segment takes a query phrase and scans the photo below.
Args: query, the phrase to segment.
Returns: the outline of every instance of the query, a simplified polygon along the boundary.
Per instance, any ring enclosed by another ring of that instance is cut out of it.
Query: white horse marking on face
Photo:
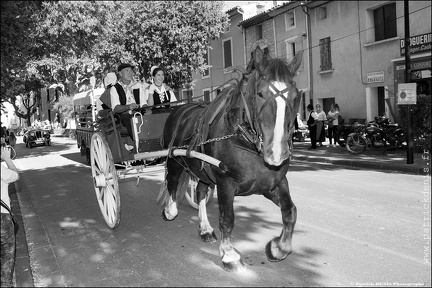
[[[281,160],[282,152],[282,138],[284,130],[285,122],[285,101],[280,97],[276,97],[277,110],[276,111],[276,117],[273,138],[273,144],[272,148],[273,154],[273,160],[276,165],[280,164]],[[281,91],[287,88],[286,83],[276,81],[272,84],[280,91]],[[270,89],[271,91],[276,94],[276,92],[271,86]],[[288,91],[283,94],[288,99]]]

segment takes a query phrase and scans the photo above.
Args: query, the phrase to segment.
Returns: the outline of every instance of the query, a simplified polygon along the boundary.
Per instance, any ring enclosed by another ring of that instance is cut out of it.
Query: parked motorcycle
[[[346,140],[349,134],[351,134],[353,131],[352,125],[350,124],[342,124],[338,126],[337,133],[337,142],[341,147],[345,147],[346,145]]]
[[[402,148],[406,146],[406,136],[399,124],[394,123],[390,123],[389,119],[385,117],[375,117],[375,121],[371,121],[366,125],[359,124],[357,123],[353,125],[354,132],[348,135],[346,142],[346,149],[353,154],[358,154],[363,153],[368,146],[373,150],[384,150],[398,148]]]

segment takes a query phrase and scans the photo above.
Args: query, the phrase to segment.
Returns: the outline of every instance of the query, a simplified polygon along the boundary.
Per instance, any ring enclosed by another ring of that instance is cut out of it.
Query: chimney
[[[265,11],[265,4],[258,3],[257,5],[256,3],[257,10],[257,14],[259,14]]]

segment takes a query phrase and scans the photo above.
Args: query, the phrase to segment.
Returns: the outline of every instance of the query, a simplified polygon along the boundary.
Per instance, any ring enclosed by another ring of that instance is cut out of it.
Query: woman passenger
[[[157,105],[167,103],[173,102],[177,101],[177,100],[172,90],[169,86],[164,83],[164,72],[162,68],[155,66],[151,67],[152,84],[147,88],[148,94],[148,98],[147,102],[149,106]],[[152,108],[153,113],[163,112],[165,109],[170,107],[169,103]]]

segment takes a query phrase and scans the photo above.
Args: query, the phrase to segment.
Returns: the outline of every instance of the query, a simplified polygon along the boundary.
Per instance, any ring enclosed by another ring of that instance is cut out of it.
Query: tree
[[[134,59],[139,65],[141,76],[149,77],[150,66],[156,65],[164,68],[167,83],[177,89],[184,84],[190,84],[192,72],[202,71],[209,67],[204,64],[204,57],[212,39],[216,38],[228,24],[228,17],[223,11],[223,1],[150,1],[138,2],[125,5],[124,21],[120,22],[121,31],[125,31],[124,36],[125,49],[131,53]]]
[[[65,94],[62,94],[59,98],[59,100],[54,104],[53,108],[58,111],[58,112],[61,116],[64,119],[69,119],[73,118],[73,111],[74,113],[73,104],[73,97]]]
[[[208,68],[204,64],[204,56],[211,40],[218,36],[228,24],[228,17],[223,11],[223,1],[123,1],[107,2],[101,1],[87,2],[63,1],[53,2],[43,2],[37,28],[38,50],[44,49],[44,57],[31,63],[32,73],[51,83],[63,82],[66,87],[75,87],[75,89],[66,89],[67,94],[72,95],[80,90],[78,86],[86,84],[91,75],[96,77],[96,86],[100,86],[106,73],[114,71],[121,62],[129,62],[138,66],[140,77],[147,77],[151,66],[158,65],[165,69],[167,82],[175,88],[180,88],[182,83],[191,81],[191,73]]]
[[[22,79],[18,77],[11,83],[11,87],[6,92],[6,96],[4,100],[10,103],[14,107],[16,115],[21,118],[26,119],[27,125],[31,125],[30,119],[33,114],[37,112],[41,97],[40,93],[40,89],[44,87],[43,83],[36,79],[27,79],[29,78]]]
[[[36,23],[34,16],[41,7],[41,1],[30,1],[23,5],[22,1],[1,1],[1,21],[0,25],[1,29],[0,38],[1,36],[1,47],[0,51],[1,59],[1,78],[0,82],[1,86],[0,95],[1,106],[3,107],[3,102],[6,101],[12,104],[16,111],[16,115],[23,118],[23,114],[19,112],[19,106],[16,100],[25,95],[34,98],[34,103],[37,103],[38,93],[29,94],[32,90],[27,89],[36,89],[41,84],[39,80],[27,73],[27,65],[35,56],[33,48],[34,46],[31,40],[32,30]],[[31,104],[27,113],[36,113],[36,108]]]
[[[36,105],[40,94],[35,90],[28,90],[35,82],[49,86],[55,83],[64,84],[64,94],[71,95],[89,88],[88,83],[91,76],[96,76],[96,86],[100,87],[104,76],[109,72],[115,71],[120,62],[129,62],[138,66],[140,79],[148,74],[151,66],[156,65],[163,67],[166,73],[166,82],[174,88],[179,88],[184,84],[190,83],[192,72],[202,71],[208,67],[204,63],[204,56],[211,40],[218,36],[228,24],[228,17],[223,11],[223,1],[27,1],[25,6],[21,1],[1,1],[1,101],[7,101],[14,104],[20,96],[29,96],[30,91]],[[31,105],[26,114],[28,118],[37,110]]]

